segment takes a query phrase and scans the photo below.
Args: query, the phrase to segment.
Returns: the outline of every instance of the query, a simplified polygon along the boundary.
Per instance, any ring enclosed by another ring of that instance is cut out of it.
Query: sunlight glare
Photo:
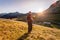
[[[40,9],[36,12],[40,12],[40,13],[44,11],[43,9]]]

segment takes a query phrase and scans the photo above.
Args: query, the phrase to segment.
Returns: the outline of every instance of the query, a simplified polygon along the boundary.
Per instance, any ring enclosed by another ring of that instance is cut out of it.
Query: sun
[[[42,9],[40,9],[36,12],[43,12],[45,10]]]

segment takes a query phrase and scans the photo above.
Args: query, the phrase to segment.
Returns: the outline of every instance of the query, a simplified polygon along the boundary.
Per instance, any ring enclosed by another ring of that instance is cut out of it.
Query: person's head
[[[30,11],[26,14],[31,15],[32,15],[32,12]]]
[[[27,13],[31,15],[33,13],[30,11]]]
[[[28,12],[31,13],[31,11]]]

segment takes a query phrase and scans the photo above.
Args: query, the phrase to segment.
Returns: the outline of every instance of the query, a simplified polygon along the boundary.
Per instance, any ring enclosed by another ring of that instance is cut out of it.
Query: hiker
[[[27,16],[28,28],[28,32],[31,32],[32,30],[32,22],[33,20],[31,11],[30,10],[28,14],[27,12]]]

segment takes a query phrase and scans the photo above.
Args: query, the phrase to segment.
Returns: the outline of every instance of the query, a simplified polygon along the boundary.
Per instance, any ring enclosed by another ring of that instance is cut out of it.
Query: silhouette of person
[[[27,12],[27,16],[28,28],[28,32],[31,32],[32,30],[32,24],[33,20],[31,11],[30,10],[28,14]]]

